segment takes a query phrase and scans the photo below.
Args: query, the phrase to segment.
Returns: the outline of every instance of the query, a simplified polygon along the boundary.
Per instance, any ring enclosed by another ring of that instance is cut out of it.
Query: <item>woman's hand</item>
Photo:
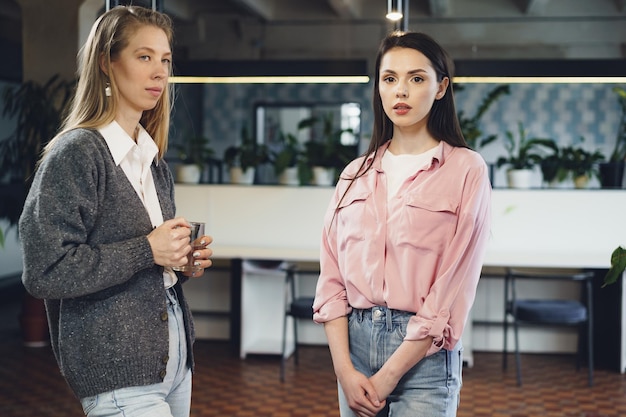
[[[175,218],[165,222],[151,232],[147,237],[152,250],[155,264],[167,267],[180,266],[186,264],[188,259],[187,256],[191,250],[189,238],[190,234],[190,226],[184,218]]]
[[[385,406],[385,399],[381,400],[372,383],[365,375],[353,368],[352,370],[344,372],[339,380],[340,384],[349,406],[356,415],[360,417],[375,417],[380,410]]]
[[[199,244],[204,247],[201,249],[197,249],[193,252],[192,257],[196,270],[192,271],[187,271],[183,272],[183,275],[193,277],[198,277],[204,274],[204,269],[208,268],[212,265],[212,261],[209,259],[213,253],[211,249],[207,247],[213,240],[211,236],[204,235],[199,238]]]

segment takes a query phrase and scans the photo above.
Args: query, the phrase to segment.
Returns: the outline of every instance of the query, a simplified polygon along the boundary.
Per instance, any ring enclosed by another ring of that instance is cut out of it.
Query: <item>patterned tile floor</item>
[[[191,415],[195,417],[219,416],[224,417],[337,417],[336,384],[327,348],[307,346],[301,348],[301,361],[297,368],[291,359],[287,364],[285,384],[278,380],[279,362],[277,357],[252,356],[243,361],[231,354],[227,342],[198,341],[195,347],[198,368],[194,380],[193,402]],[[594,388],[587,388],[585,370],[576,371],[572,357],[549,355],[524,355],[524,387],[516,387],[514,368],[501,372],[501,354],[476,352],[474,356],[474,367],[464,370],[464,384],[458,417],[611,417],[626,416],[626,376],[610,371],[596,370]],[[12,325],[12,313],[6,314],[0,306],[0,316],[3,320],[0,326],[0,417],[81,417],[83,412],[58,372],[50,348],[26,348],[21,345],[17,327]]]

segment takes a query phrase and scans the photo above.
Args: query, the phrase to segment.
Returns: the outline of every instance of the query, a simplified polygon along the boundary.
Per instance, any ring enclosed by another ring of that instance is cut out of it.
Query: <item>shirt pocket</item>
[[[400,244],[407,244],[422,249],[439,253],[443,252],[444,248],[448,246],[455,232],[457,221],[457,215],[459,203],[446,195],[430,193],[412,193],[405,198],[405,204],[401,207],[402,212],[398,226],[398,239]]]
[[[338,235],[341,239],[341,247],[355,241],[363,241],[365,238],[365,227],[371,219],[368,218],[372,216],[368,212],[368,201],[371,196],[371,192],[359,192],[346,195],[339,205],[337,214],[338,218],[337,226],[338,230]]]

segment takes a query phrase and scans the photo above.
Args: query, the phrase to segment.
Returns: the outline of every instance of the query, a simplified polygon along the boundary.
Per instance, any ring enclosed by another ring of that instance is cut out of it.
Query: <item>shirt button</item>
[[[165,377],[166,375],[166,370],[161,370],[159,374],[159,375],[162,381]]]
[[[168,313],[166,312],[162,312],[161,315],[161,320],[163,321],[167,321],[168,319]]]
[[[163,364],[167,364],[167,363],[169,360],[169,355],[165,355],[162,359]]]

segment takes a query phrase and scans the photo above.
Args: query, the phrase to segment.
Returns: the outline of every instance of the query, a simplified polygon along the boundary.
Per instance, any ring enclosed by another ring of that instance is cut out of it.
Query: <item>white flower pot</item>
[[[181,183],[196,184],[200,182],[201,176],[201,170],[199,166],[194,164],[185,164],[181,165],[178,165],[176,169],[176,175],[177,181]]]
[[[249,166],[244,172],[241,167],[231,167],[229,171],[230,177],[230,182],[233,184],[240,184],[249,185],[253,184],[254,180],[255,168]]]
[[[574,184],[576,189],[582,189],[587,188],[590,179],[588,175],[582,175],[574,177]]]
[[[525,189],[529,189],[532,185],[533,175],[533,171],[529,169],[519,169],[517,170],[514,169],[507,171],[507,179],[509,188]]]
[[[284,185],[298,185],[300,184],[298,172],[298,167],[289,167],[284,170],[279,176],[278,180],[279,184]]]
[[[331,186],[334,184],[335,174],[335,168],[331,168],[316,166],[312,168],[313,172],[313,182],[315,185],[326,186]]]

